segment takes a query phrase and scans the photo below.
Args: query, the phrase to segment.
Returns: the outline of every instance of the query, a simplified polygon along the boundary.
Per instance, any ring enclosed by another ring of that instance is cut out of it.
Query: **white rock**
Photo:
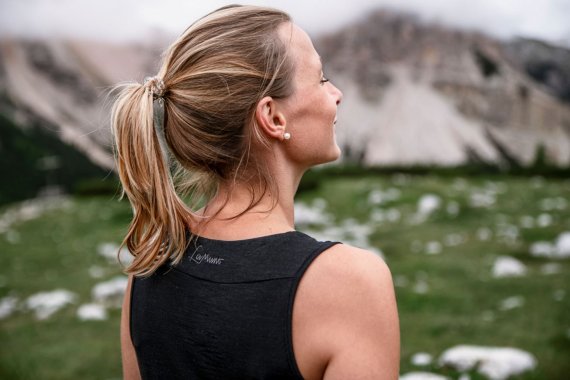
[[[488,228],[484,227],[482,227],[477,230],[477,236],[479,240],[485,241],[489,240],[492,236],[492,230]]]
[[[65,305],[73,303],[77,297],[76,294],[64,289],[59,289],[49,292],[39,292],[27,298],[25,303],[28,309],[34,310],[37,320],[43,320],[48,318],[60,309],[64,307]]]
[[[368,198],[368,203],[375,205],[380,205],[380,204],[396,200],[400,198],[401,192],[399,189],[393,187],[383,191],[380,189],[375,189],[370,192]]]
[[[107,259],[112,264],[118,263],[117,254],[119,250],[119,245],[109,242],[99,244],[97,249],[99,254]],[[120,254],[120,259],[123,264],[129,264],[133,261],[134,257],[130,253],[126,247],[123,247],[120,251],[119,256]]]
[[[410,372],[399,377],[399,380],[448,380],[448,378],[441,375],[431,373],[427,372]]]
[[[426,294],[429,290],[429,286],[426,282],[422,280],[418,280],[415,284],[413,288],[413,291],[418,294]]]
[[[370,217],[369,217],[372,222],[378,223],[382,223],[387,220],[387,217],[384,211],[380,209],[373,209],[370,214]]]
[[[555,256],[557,251],[556,246],[546,241],[539,241],[532,243],[529,249],[529,253],[533,256],[540,257],[546,257],[550,258]]]
[[[440,357],[439,364],[453,367],[462,372],[468,371],[476,367],[478,372],[492,380],[504,380],[511,376],[520,374],[536,367],[536,360],[533,355],[525,351],[514,348],[500,348],[462,345],[458,345],[447,350]]]
[[[551,225],[553,220],[552,216],[551,215],[546,213],[541,213],[537,218],[537,225],[540,227],[547,227]]]
[[[501,223],[497,225],[497,237],[502,241],[507,243],[512,244],[516,242],[519,236],[519,228],[514,225],[506,223]]]
[[[557,237],[555,245],[556,246],[557,256],[561,258],[563,258],[570,257],[570,232],[564,232]]]
[[[372,252],[384,258],[383,252],[379,247],[371,245],[369,240],[369,236],[375,229],[369,224],[360,224],[356,219],[350,218],[342,221],[341,226],[327,226],[323,229],[319,231],[304,229],[304,232],[310,235],[317,240],[326,241],[341,241]]]
[[[50,197],[42,197],[23,201],[12,206],[5,210],[0,216],[0,233],[7,232],[13,224],[19,223],[37,218],[43,214],[44,212],[60,208],[69,208],[72,204],[72,203],[67,196],[54,196]]]
[[[369,242],[368,238],[373,230],[372,226],[368,225],[359,224],[355,219],[347,219],[342,222],[340,227],[342,234],[343,238],[342,240],[348,243],[364,249],[369,246]]]
[[[554,243],[543,241],[539,241],[532,244],[529,249],[529,253],[534,256],[541,257],[561,259],[570,257],[570,232],[564,232],[559,235]]]
[[[417,209],[417,214],[428,216],[440,207],[441,203],[441,199],[439,196],[432,194],[425,194],[419,199]]]
[[[461,234],[456,233],[452,233],[445,236],[444,240],[444,244],[447,246],[456,246],[461,244],[465,242],[465,237]]]
[[[500,310],[507,311],[505,310],[510,310],[521,307],[523,306],[525,302],[524,297],[520,296],[512,296],[502,300],[499,306]]]
[[[323,211],[326,209],[328,204],[326,200],[322,198],[315,198],[312,202],[313,207],[319,210]]]
[[[104,306],[94,303],[84,304],[79,307],[77,311],[77,315],[79,319],[84,320],[107,320],[107,312]]]
[[[99,254],[109,260],[115,260],[117,256],[118,246],[117,244],[113,243],[100,243],[97,249]]]
[[[470,198],[470,206],[478,208],[487,208],[493,206],[496,202],[496,194],[493,192],[486,189],[484,190],[476,189],[471,193]]]
[[[426,244],[425,249],[425,253],[431,255],[440,254],[442,251],[442,245],[440,242],[436,241],[431,241],[427,243]]]
[[[398,209],[394,208],[390,208],[386,210],[376,209],[372,209],[370,216],[370,220],[377,223],[389,222],[393,223],[398,222],[401,218],[401,213]]]
[[[396,222],[400,220],[401,218],[401,213],[398,209],[394,208],[391,208],[386,211],[386,219],[390,222]]]
[[[492,273],[493,277],[497,278],[508,277],[517,277],[526,275],[527,270],[526,266],[521,262],[513,257],[507,256],[501,256],[496,259],[492,269]]]
[[[17,307],[18,298],[13,296],[7,296],[1,299],[0,300],[0,320],[9,317]]]
[[[567,201],[565,198],[561,197],[557,197],[555,198],[548,198],[542,199],[540,203],[540,207],[541,209],[547,211],[556,210],[565,210],[567,206]]]
[[[379,205],[383,202],[384,202],[383,192],[379,189],[375,189],[370,192],[368,198],[368,202],[373,205]]]
[[[423,352],[419,352],[419,353],[414,354],[411,359],[411,363],[416,366],[426,366],[431,364],[433,360],[433,356],[428,353]]]
[[[332,221],[332,217],[329,214],[325,213],[323,209],[319,207],[311,207],[305,204],[297,201],[294,205],[295,223],[299,225],[324,225],[328,224]]]
[[[96,284],[92,290],[92,297],[95,302],[106,306],[113,307],[121,307],[124,295],[128,282],[128,278],[124,276],[119,276],[107,281]]]
[[[90,277],[95,278],[100,278],[104,276],[105,272],[104,268],[95,265],[90,267],[89,268],[88,270]]]

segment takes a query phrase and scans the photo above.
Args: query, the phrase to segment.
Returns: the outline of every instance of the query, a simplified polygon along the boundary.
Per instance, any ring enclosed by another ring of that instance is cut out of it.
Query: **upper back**
[[[130,330],[142,378],[196,378],[203,379],[262,378],[280,379],[302,378],[296,363],[292,343],[292,315],[295,293],[301,277],[314,258],[336,243],[319,242],[300,232],[293,231],[264,237],[235,241],[223,241],[200,238],[191,243],[182,261],[177,266],[163,266],[148,278],[135,278],[132,289]]]

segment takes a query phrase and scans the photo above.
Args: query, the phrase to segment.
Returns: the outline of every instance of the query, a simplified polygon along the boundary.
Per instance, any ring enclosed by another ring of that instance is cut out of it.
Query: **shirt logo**
[[[202,248],[202,246],[198,246],[192,255],[191,254],[190,260],[198,264],[200,264],[203,262],[210,264],[219,265],[221,265],[224,260],[223,258],[216,257],[204,252],[199,252]]]

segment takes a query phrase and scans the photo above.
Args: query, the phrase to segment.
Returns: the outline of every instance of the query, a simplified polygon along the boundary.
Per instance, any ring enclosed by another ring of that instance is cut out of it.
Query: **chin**
[[[339,159],[342,153],[340,148],[335,144],[334,148],[329,151],[327,155],[322,157],[317,164],[323,164],[333,162]]]
[[[341,149],[337,146],[335,146],[336,148],[333,155],[332,160],[331,158],[330,162],[338,160],[341,157],[342,153]]]

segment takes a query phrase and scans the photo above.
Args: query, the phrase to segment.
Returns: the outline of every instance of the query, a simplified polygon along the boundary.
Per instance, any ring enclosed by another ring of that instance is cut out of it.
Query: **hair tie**
[[[158,98],[162,98],[164,96],[165,90],[165,85],[163,80],[157,76],[152,76],[154,77],[146,77],[144,80],[144,86],[149,87],[154,97]]]
[[[151,89],[150,90],[153,96],[153,123],[158,139],[165,163],[168,167],[169,150],[166,141],[164,127],[164,115],[165,111],[164,106],[164,98],[165,86],[163,80],[155,76],[153,77],[146,77],[144,80],[144,85]]]

